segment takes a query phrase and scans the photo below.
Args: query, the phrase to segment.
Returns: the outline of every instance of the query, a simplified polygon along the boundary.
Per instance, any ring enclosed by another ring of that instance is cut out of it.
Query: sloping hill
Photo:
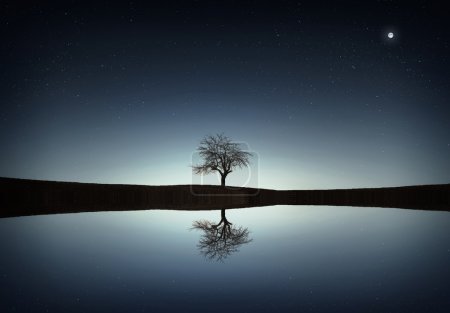
[[[189,210],[205,210],[286,204],[293,205],[369,206],[374,207],[389,207],[431,210],[450,210],[450,184],[380,188],[324,190],[288,190],[280,191],[267,189],[239,188],[204,185],[181,185],[159,186],[102,184],[44,181],[7,178],[0,178],[0,217],[77,212],[127,210],[166,209]]]

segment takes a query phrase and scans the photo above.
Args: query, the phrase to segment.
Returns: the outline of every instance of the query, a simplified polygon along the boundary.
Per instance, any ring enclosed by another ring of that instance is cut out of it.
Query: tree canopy
[[[234,142],[228,137],[223,134],[218,134],[214,135],[210,135],[203,137],[197,150],[202,158],[204,163],[198,165],[194,165],[193,168],[195,174],[208,174],[217,171],[221,176],[221,185],[225,187],[225,180],[228,174],[232,172],[236,168],[242,168],[250,165],[250,161],[251,153],[244,150],[241,144]]]
[[[243,245],[251,242],[253,240],[249,236],[250,233],[248,229],[243,227],[236,227],[225,218],[225,209],[221,209],[221,219],[219,223],[215,224],[210,221],[204,220],[194,221],[192,229],[200,230],[204,231],[197,246],[201,253],[210,260],[223,261],[230,255],[235,252],[239,251],[239,248]]]

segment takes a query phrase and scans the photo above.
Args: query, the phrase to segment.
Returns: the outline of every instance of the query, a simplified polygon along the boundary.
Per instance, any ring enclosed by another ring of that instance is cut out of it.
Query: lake
[[[450,213],[401,209],[317,206],[272,206],[225,210],[225,221],[218,225],[222,218],[221,211],[176,211],[162,210],[63,214],[7,218],[0,219],[0,312],[364,312],[450,312]]]

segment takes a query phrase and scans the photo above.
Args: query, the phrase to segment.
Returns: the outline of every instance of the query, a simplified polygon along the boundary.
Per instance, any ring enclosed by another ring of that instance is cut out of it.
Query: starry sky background
[[[204,135],[223,132],[237,141],[246,143],[256,156],[249,186],[282,189],[371,187],[442,183],[450,183],[450,78],[449,74],[450,24],[444,3],[430,1],[408,2],[385,1],[323,2],[252,1],[194,2],[152,2],[62,1],[7,1],[1,3],[0,124],[0,176],[39,179],[88,182],[143,184],[189,184],[197,181],[190,168],[196,146]],[[243,171],[229,175],[227,184],[240,185],[248,174]],[[394,32],[394,39],[388,40],[387,33]]]

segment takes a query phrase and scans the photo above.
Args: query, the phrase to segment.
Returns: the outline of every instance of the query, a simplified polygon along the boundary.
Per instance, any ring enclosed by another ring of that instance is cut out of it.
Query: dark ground
[[[450,184],[379,188],[324,190],[278,190],[213,186],[207,185],[181,185],[159,186],[131,185],[97,184],[45,181],[5,178],[0,178],[0,217],[6,217],[30,215],[100,211],[137,210],[156,209],[195,210],[209,210],[245,207],[276,205],[320,205],[386,207],[428,210],[450,211]]]

